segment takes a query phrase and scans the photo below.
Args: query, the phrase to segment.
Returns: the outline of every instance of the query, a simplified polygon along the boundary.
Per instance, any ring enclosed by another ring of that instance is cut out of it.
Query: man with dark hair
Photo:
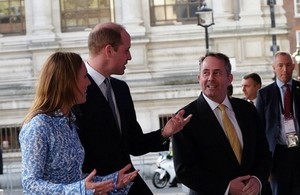
[[[202,92],[198,98],[183,108],[186,114],[192,114],[193,116],[190,121],[183,130],[173,136],[172,143],[174,155],[174,163],[177,176],[182,183],[191,189],[190,195],[237,195],[235,194],[253,195],[264,194],[264,190],[268,182],[269,171],[271,156],[268,148],[268,144],[258,115],[255,107],[240,98],[228,97],[227,90],[233,79],[231,72],[231,64],[228,57],[221,53],[207,53],[200,61],[200,70],[198,76],[198,81]]]
[[[256,105],[256,102],[257,92],[261,87],[262,86],[261,77],[256,73],[250,73],[246,75],[245,75],[242,80],[242,90],[244,95],[244,99],[253,104]]]
[[[149,152],[155,152],[169,149],[169,137],[181,130],[191,117],[183,118],[184,110],[180,111],[169,120],[163,128],[147,133],[143,132],[137,120],[134,105],[129,88],[126,82],[111,76],[112,75],[123,75],[125,71],[127,62],[131,59],[130,46],[131,48],[131,38],[129,34],[122,25],[110,22],[96,25],[90,33],[88,40],[89,57],[86,63],[88,74],[91,84],[86,93],[86,102],[80,105],[80,113],[77,117],[79,127],[78,132],[83,146],[85,150],[85,158],[83,166],[83,172],[88,173],[95,169],[98,175],[104,175],[118,170],[131,162],[130,155],[138,156],[143,155]],[[142,178],[138,175],[129,191],[128,195],[151,195],[153,194]]]

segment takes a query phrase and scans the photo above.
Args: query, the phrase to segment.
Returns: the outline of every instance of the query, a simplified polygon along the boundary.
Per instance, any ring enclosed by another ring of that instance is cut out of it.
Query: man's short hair
[[[249,79],[249,78],[253,79],[256,83],[257,84],[263,85],[262,84],[261,77],[256,73],[251,73],[244,75],[243,79]]]

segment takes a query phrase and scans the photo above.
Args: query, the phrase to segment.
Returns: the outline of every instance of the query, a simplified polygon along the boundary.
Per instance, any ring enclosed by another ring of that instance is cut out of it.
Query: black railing
[[[20,126],[16,125],[12,125],[14,126],[0,126],[1,133],[0,134],[0,140],[1,146],[3,153],[10,152],[16,152],[20,151],[20,145],[18,140],[18,136],[20,131]]]

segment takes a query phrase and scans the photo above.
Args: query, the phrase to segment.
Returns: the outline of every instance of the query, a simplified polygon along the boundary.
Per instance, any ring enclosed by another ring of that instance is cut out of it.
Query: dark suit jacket
[[[168,150],[169,143],[163,145],[162,143],[160,130],[144,134],[137,120],[133,102],[130,93],[128,86],[125,82],[114,78],[111,79],[111,84],[115,94],[116,102],[119,112],[121,120],[122,134],[120,135],[117,124],[107,101],[99,88],[90,76],[91,84],[88,88],[87,93],[87,100],[85,104],[80,105],[80,113],[77,117],[77,120],[79,128],[78,132],[83,146],[85,150],[85,157],[83,167],[83,173],[90,173],[95,167],[98,175],[106,175],[118,171],[126,165],[131,162],[130,155],[142,155],[150,152],[154,152],[164,150]]]
[[[266,184],[269,173],[271,156],[268,150],[268,144],[257,113],[254,106],[242,99],[234,98],[229,99],[232,105],[238,123],[242,132],[244,145],[243,149],[241,166],[237,161],[229,142],[222,128],[215,115],[201,93],[198,99],[194,101],[185,107],[186,115],[190,114],[194,115],[191,120],[182,131],[174,135],[172,140],[174,153],[174,163],[178,179],[189,188],[193,190],[195,195],[219,195],[224,194],[230,181],[237,177],[250,174],[259,178],[263,185]]]
[[[269,143],[270,151],[274,152],[276,144],[276,138],[280,132],[281,126],[281,120],[280,118],[282,114],[282,109],[280,108],[281,102],[281,97],[280,90],[275,81],[267,86],[259,90],[258,93],[256,105],[259,114],[263,122],[263,127],[266,132],[267,138]],[[292,87],[292,92],[293,100],[295,104],[294,109],[295,117],[298,121],[298,124],[300,124],[300,82],[293,80]],[[299,137],[299,131],[298,134]]]

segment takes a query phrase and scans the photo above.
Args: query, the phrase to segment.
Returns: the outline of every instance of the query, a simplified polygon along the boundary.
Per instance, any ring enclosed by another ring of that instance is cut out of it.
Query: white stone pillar
[[[139,0],[122,0],[122,22],[124,26],[125,26],[127,30],[131,35],[132,36],[144,36],[145,34],[145,27],[143,26],[142,13],[141,13],[143,9],[142,10],[141,1]]]
[[[250,0],[252,1],[246,0],[239,0],[240,2],[240,25],[241,23],[244,25],[248,26],[259,25],[263,25],[264,23],[264,19],[263,21],[262,15],[261,0]]]
[[[233,11],[233,4],[232,0],[220,0],[222,1],[216,0],[212,0],[212,7],[214,14],[214,20],[216,24],[223,24],[223,26],[227,26],[232,25],[232,21],[234,16]]]
[[[32,3],[32,13],[33,17],[32,32],[32,41],[35,42],[45,42],[54,40],[54,35],[53,30],[54,28],[52,24],[52,9],[51,0],[33,0]]]

